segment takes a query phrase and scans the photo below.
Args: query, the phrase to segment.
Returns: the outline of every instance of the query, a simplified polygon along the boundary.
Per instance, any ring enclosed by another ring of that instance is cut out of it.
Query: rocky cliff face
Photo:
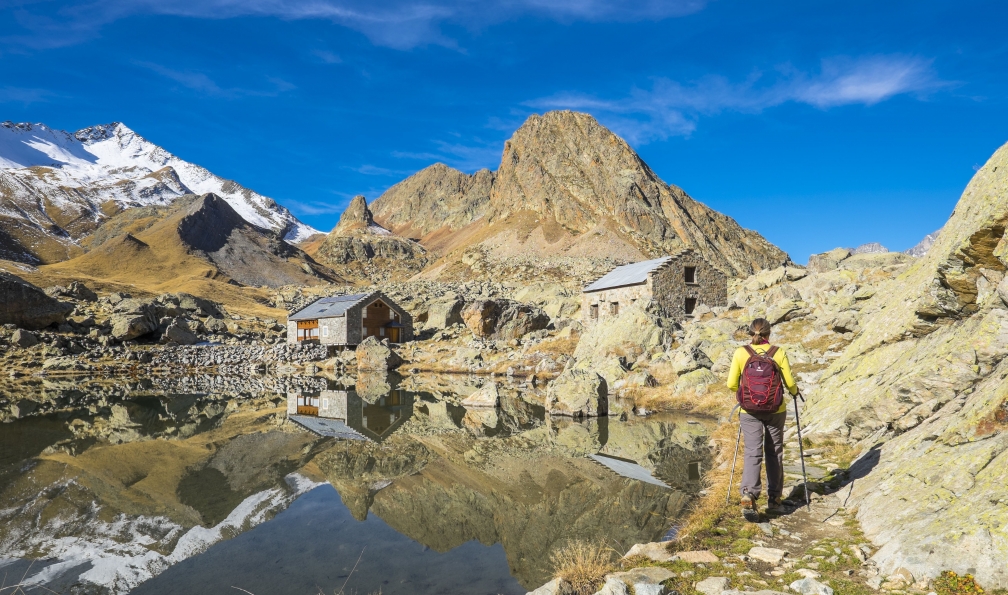
[[[439,230],[456,231],[483,217],[489,201],[494,174],[485,169],[469,175],[440,163],[436,163],[420,171],[392,187],[375,200],[372,206],[377,218],[393,232],[407,237],[430,240],[428,236]]]
[[[1008,236],[1008,144],[997,151],[968,185],[954,212],[929,251],[875,294],[861,311],[859,335],[824,373],[819,387],[809,400],[806,416],[811,434],[833,434],[859,443],[867,453],[858,464],[866,476],[855,484],[851,497],[867,534],[883,548],[876,555],[884,570],[904,566],[916,574],[931,575],[943,568],[975,574],[983,584],[993,587],[1008,587],[1008,572],[1001,561],[1008,558],[1008,508],[1004,488],[1008,481],[1008,368]]]
[[[374,201],[378,221],[396,230],[421,236],[424,244],[445,255],[453,250],[491,255],[495,260],[510,257],[568,257],[592,260],[607,256],[624,262],[662,255],[692,246],[721,269],[736,276],[788,263],[788,256],[755,232],[743,229],[735,221],[690,198],[682,189],[664,183],[625,142],[587,114],[568,112],[553,112],[531,116],[506,143],[497,173],[482,171],[470,176],[437,164],[398,184]]]
[[[376,223],[364,196],[356,196],[341,217],[338,224],[319,246],[314,256],[323,263],[338,267],[350,264],[349,272],[373,279],[387,279],[394,276],[409,277],[423,268],[427,261],[425,249],[415,242],[398,236]]]

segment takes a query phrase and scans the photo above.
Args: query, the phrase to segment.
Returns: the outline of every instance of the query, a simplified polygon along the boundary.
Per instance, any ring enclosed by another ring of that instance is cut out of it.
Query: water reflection
[[[706,425],[672,417],[576,420],[545,417],[539,395],[528,386],[500,384],[500,408],[468,410],[460,404],[484,379],[436,378],[432,379],[285,377],[202,377],[123,380],[98,378],[0,384],[0,496],[0,559],[40,558],[29,579],[54,590],[126,593],[170,568],[213,569],[220,581],[242,578],[269,584],[276,568],[244,563],[263,551],[278,551],[273,541],[292,532],[313,552],[365,545],[373,522],[430,554],[403,554],[397,576],[418,576],[422,568],[450,564],[503,565],[521,588],[533,589],[547,579],[549,552],[571,539],[605,540],[617,548],[662,537],[700,487],[700,472],[707,465]],[[311,491],[314,512],[357,528],[316,532],[299,528],[307,516],[282,512]],[[588,457],[593,455],[626,462],[659,480],[649,484]],[[386,583],[382,592],[439,592],[447,583],[430,577],[401,588]],[[306,557],[305,576],[321,576],[321,558]],[[499,592],[518,589],[506,580]]]

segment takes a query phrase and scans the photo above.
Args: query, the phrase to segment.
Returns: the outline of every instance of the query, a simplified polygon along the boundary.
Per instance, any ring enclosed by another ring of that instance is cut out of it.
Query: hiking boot
[[[767,513],[775,513],[782,512],[785,507],[785,503],[779,495],[778,497],[770,497],[768,501],[767,508]]]
[[[743,494],[741,497],[741,506],[743,518],[748,521],[754,523],[759,521],[759,514],[756,508],[754,499],[748,494]]]

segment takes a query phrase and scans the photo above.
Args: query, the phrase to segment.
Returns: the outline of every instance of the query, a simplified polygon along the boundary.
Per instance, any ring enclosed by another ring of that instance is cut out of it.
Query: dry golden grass
[[[613,562],[614,551],[603,544],[575,540],[568,543],[551,554],[551,562],[553,566],[555,576],[571,585],[575,594],[580,595],[589,595],[596,592],[603,583],[605,576],[616,568]]]
[[[805,436],[802,441],[805,448],[814,447],[822,449],[822,454],[827,458],[835,462],[842,467],[848,467],[859,454],[862,451],[857,446],[840,441],[829,439],[822,439],[812,440]]]
[[[572,355],[579,341],[579,336],[572,336],[570,337],[556,337],[545,340],[536,345],[532,351],[542,353],[557,355]]]

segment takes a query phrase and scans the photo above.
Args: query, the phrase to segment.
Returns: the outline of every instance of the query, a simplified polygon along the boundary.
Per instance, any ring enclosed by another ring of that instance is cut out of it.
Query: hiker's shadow
[[[791,503],[782,510],[766,515],[772,518],[789,515],[803,507],[806,501],[806,488],[810,494],[831,495],[840,492],[842,497],[840,506],[845,507],[854,487],[856,480],[866,477],[879,463],[881,445],[875,445],[855,460],[848,469],[839,469],[834,471],[831,479],[827,481],[810,481],[804,484],[793,487],[790,494],[784,498],[785,503]]]

